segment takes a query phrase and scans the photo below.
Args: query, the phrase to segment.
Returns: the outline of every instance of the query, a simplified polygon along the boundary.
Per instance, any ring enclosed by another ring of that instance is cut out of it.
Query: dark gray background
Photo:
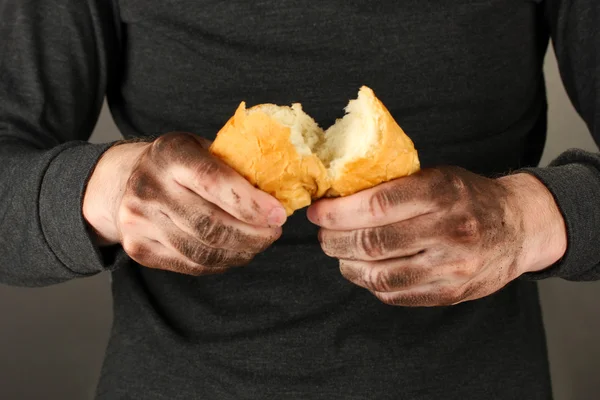
[[[12,288],[0,285],[0,400],[16,400],[75,400],[91,398],[99,372],[111,322],[111,303],[107,274],[47,288],[37,289]],[[597,375],[600,370],[600,317],[598,313],[600,302],[600,283],[569,283],[557,280],[542,282],[542,297],[550,350],[550,355],[556,400],[588,400],[600,398],[600,380]],[[550,133],[542,164],[544,165],[558,153],[570,147],[576,147],[593,150],[597,149],[581,119],[576,115],[566,96],[558,75],[553,54],[549,52],[546,67],[550,106]],[[91,141],[102,142],[116,139],[120,136],[105,109]]]

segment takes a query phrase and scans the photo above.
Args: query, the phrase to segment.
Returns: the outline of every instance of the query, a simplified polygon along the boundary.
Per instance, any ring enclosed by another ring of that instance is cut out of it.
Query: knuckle
[[[143,262],[146,258],[149,252],[149,248],[142,243],[133,239],[124,239],[122,243],[122,247],[125,252],[134,260]]]
[[[184,146],[188,146],[195,139],[189,133],[181,132],[169,132],[169,133],[162,135],[153,141],[152,146],[152,150],[157,153],[171,152]]]
[[[431,169],[422,170],[421,173],[425,180],[428,184],[428,187],[431,191],[430,195],[434,193],[439,194],[447,191],[448,187],[448,180],[450,173],[444,168],[429,168]]]
[[[366,229],[357,231],[356,235],[356,239],[357,247],[360,253],[371,259],[375,259],[379,258],[383,256],[385,252],[383,248],[381,237],[381,231],[376,228],[372,229]]]
[[[194,250],[190,254],[191,260],[205,267],[210,268],[216,268],[225,265],[226,258],[224,251],[217,249],[209,248],[202,246],[195,246]]]
[[[171,141],[172,135],[170,134],[164,134],[166,135],[162,135],[156,139],[152,142],[151,149],[152,153],[154,153],[161,154],[166,152],[171,149]]]
[[[379,269],[375,270],[371,269],[366,279],[366,285],[371,289],[378,292],[386,292],[391,291],[390,277],[388,271],[384,269]]]
[[[447,207],[466,198],[468,195],[468,188],[465,181],[455,168],[446,168],[442,169],[434,169],[433,176],[431,182],[431,195],[438,200],[436,201],[440,207]]]
[[[118,222],[121,227],[130,227],[135,226],[138,221],[140,213],[137,206],[131,202],[128,202],[120,207],[118,211]]]
[[[121,201],[121,203],[118,208],[117,217],[120,224],[127,223],[133,225],[142,219],[146,219],[150,216],[157,206],[157,203],[139,198],[135,196],[125,195]]]
[[[425,280],[431,273],[428,269],[414,268],[407,268],[402,271],[398,271],[390,272],[388,279],[388,285],[395,290],[408,288],[417,285]]]
[[[453,276],[458,279],[467,279],[471,277],[472,275],[472,270],[471,266],[467,263],[461,263],[454,268],[452,272]]]
[[[175,249],[188,260],[189,260],[196,264],[206,267],[210,266],[210,262],[215,262],[214,257],[210,254],[212,249],[208,247],[203,243],[193,240],[191,240],[187,237],[173,235],[169,239],[171,246]]]
[[[474,242],[478,241],[481,237],[481,224],[478,218],[471,214],[467,214],[459,218],[455,226],[455,234],[461,239],[468,242]]]
[[[459,287],[449,287],[447,288],[441,289],[438,295],[438,299],[437,304],[441,306],[448,306],[457,303],[462,300],[464,291]]]
[[[368,199],[368,212],[372,217],[377,218],[386,215],[392,207],[400,201],[400,197],[397,191],[389,188],[378,190]]]
[[[216,185],[219,179],[224,173],[223,169],[217,160],[211,157],[199,157],[196,161],[192,167],[192,172],[196,180],[204,186],[209,185]]]
[[[205,263],[207,259],[207,254],[209,250],[201,243],[191,242],[186,240],[182,240],[176,247],[180,250],[182,254],[192,261],[201,265],[206,266]]]
[[[475,261],[471,254],[451,254],[446,256],[440,266],[441,267],[447,270],[449,275],[454,278],[458,279],[462,279],[469,278],[472,274],[474,264],[475,266]]]
[[[446,181],[447,187],[448,187],[455,193],[459,195],[466,193],[467,189],[467,187],[464,180],[459,175],[452,173],[450,173],[446,175]]]
[[[130,175],[126,185],[127,191],[137,196],[137,189],[143,187],[146,180],[145,173],[139,169],[135,169]]]
[[[485,260],[479,256],[473,256],[475,257],[463,258],[459,260],[456,264],[453,272],[455,277],[462,279],[469,279],[475,275],[479,271],[483,268],[485,264]]]
[[[228,236],[227,228],[223,226],[219,220],[210,214],[201,214],[193,218],[193,228],[200,240],[207,244],[218,247],[226,244]]]
[[[158,191],[157,186],[153,179],[144,170],[136,169],[130,176],[127,182],[127,190],[132,196],[140,199],[147,200],[154,199],[158,197]]]

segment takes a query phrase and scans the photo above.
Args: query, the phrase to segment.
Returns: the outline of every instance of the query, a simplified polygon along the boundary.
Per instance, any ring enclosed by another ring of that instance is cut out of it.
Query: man
[[[41,286],[112,270],[115,318],[96,398],[108,399],[551,399],[544,335],[535,280],[553,276],[575,281],[600,278],[600,156],[577,150],[565,152],[549,168],[536,168],[544,144],[546,111],[542,65],[548,39],[552,37],[567,90],[595,138],[599,138],[599,2],[588,0],[335,1],[256,1],[25,0],[0,2],[1,27],[0,102],[0,254],[3,259],[0,281],[14,285]],[[281,205],[208,154],[207,145],[240,102],[288,104],[297,100],[323,126],[330,125],[361,84],[372,87],[416,144],[424,170],[418,173],[345,198],[322,200],[286,220]],[[105,95],[125,141],[106,145],[87,144]]]

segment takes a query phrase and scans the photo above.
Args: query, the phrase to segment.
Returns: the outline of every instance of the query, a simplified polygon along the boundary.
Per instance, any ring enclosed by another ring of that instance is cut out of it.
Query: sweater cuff
[[[120,246],[100,249],[93,241],[89,227],[83,216],[82,209],[83,199],[88,180],[99,159],[112,144],[89,144],[85,142],[71,142],[71,146],[67,147],[54,158],[47,168],[41,185],[38,209],[42,231],[48,244],[53,252],[65,267],[77,275],[84,276],[92,275],[103,271],[116,269],[127,258],[125,253]]]
[[[536,280],[554,277],[558,277],[570,280],[587,280],[586,276],[592,268],[600,263],[600,208],[600,172],[595,168],[587,164],[579,163],[572,163],[563,165],[540,168],[530,168],[519,171],[530,173],[546,185],[553,195],[565,221],[568,241],[567,249],[562,259],[548,268],[539,272],[524,274],[523,278]]]

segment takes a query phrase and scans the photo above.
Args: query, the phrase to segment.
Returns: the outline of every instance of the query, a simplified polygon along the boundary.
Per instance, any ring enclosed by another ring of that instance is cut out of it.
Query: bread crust
[[[239,173],[255,186],[277,198],[285,208],[288,215],[311,204],[312,200],[322,197],[330,187],[328,175],[324,165],[316,155],[300,155],[290,141],[290,129],[260,110],[260,105],[249,108],[254,112],[248,113],[245,102],[241,102],[234,114],[218,133],[210,148],[211,153],[222,160]]]
[[[420,170],[420,163],[418,154],[412,141],[398,124],[383,103],[378,99],[370,88],[364,86],[360,89],[373,102],[380,136],[379,143],[370,150],[365,157],[346,163],[336,179],[331,182],[332,187],[326,192],[326,197],[346,196],[394,179],[410,175]]]
[[[300,155],[290,140],[290,128],[282,124],[261,110],[262,105],[257,105],[247,110],[246,103],[242,101],[234,114],[218,133],[209,150],[215,156],[222,160],[258,188],[270,194],[279,200],[285,208],[288,216],[297,210],[308,206],[313,201],[322,197],[346,196],[391,180],[412,174],[420,169],[418,154],[411,140],[393,118],[388,110],[369,87],[364,86],[360,89],[368,96],[373,103],[379,131],[379,142],[363,157],[345,164],[335,180],[331,179],[325,166],[315,153],[307,155]]]

